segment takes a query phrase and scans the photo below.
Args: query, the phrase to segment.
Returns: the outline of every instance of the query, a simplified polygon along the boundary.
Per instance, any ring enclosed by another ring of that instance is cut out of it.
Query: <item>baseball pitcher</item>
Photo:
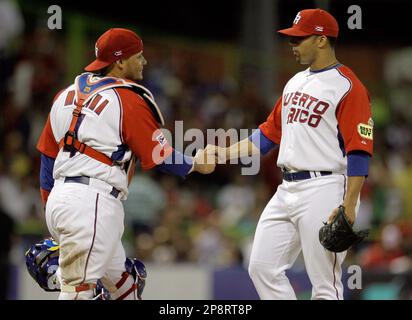
[[[312,285],[312,299],[343,299],[342,270],[341,265],[350,246],[362,240],[367,232],[355,233],[351,230],[359,205],[359,195],[368,171],[369,160],[373,151],[373,124],[369,97],[367,90],[351,69],[338,61],[335,55],[335,43],[338,36],[338,23],[332,15],[321,9],[301,10],[294,19],[292,27],[278,31],[288,37],[292,52],[298,63],[309,66],[306,70],[298,73],[289,80],[269,116],[249,138],[227,148],[221,148],[209,145],[206,152],[215,153],[222,159],[226,160],[250,153],[265,153],[275,147],[280,147],[277,163],[283,174],[283,181],[263,211],[257,226],[250,260],[249,273],[261,299],[297,299],[285,271],[291,268],[300,252],[303,253],[306,269]]]

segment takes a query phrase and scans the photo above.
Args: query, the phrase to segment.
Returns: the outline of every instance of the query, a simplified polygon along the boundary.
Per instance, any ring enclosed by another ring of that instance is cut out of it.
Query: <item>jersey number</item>
[[[107,105],[109,101],[105,100],[101,101],[103,97],[99,94],[97,94],[90,102],[89,101],[85,107],[83,107],[94,111],[98,116],[102,112]],[[66,97],[65,104],[65,106],[73,104],[75,95],[75,91],[69,91]]]

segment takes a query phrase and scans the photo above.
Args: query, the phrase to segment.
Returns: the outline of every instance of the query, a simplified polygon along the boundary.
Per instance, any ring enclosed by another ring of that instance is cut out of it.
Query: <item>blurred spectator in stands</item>
[[[25,138],[17,131],[12,131],[5,136],[4,145],[4,155],[3,159],[4,165],[4,169],[0,174],[0,200],[3,204],[4,209],[11,215],[16,222],[22,223],[28,218],[34,206],[36,214],[43,211],[38,194],[38,190],[30,176],[32,168],[32,161],[25,151],[23,143]]]
[[[395,186],[397,187],[401,195],[402,203],[402,218],[412,219],[412,152],[409,150],[402,152],[403,158],[403,166],[395,173],[393,178]]]
[[[0,201],[0,300],[6,300],[8,297],[9,284],[10,276],[11,272],[10,271],[9,254],[11,249],[12,240],[12,236],[14,232],[14,221],[3,209]]]
[[[39,111],[46,114],[49,111],[55,88],[63,88],[62,82],[64,78],[64,64],[65,58],[63,48],[63,42],[58,40],[57,35],[46,28],[38,27],[31,33],[26,35],[23,47],[20,51],[19,56],[14,68],[11,89],[14,97],[13,101],[18,108],[32,112],[33,107]],[[20,89],[25,87],[25,91]]]
[[[161,211],[166,207],[167,203],[166,194],[158,182],[153,177],[153,175],[149,172],[145,174],[138,173],[129,187],[129,193],[128,200],[124,202],[125,214],[125,219],[126,225],[131,226],[133,230],[134,236],[138,236],[141,233],[151,233]]]
[[[3,96],[4,92],[7,88],[8,80],[12,73],[12,69],[14,58],[14,52],[18,45],[19,36],[22,32],[24,27],[24,23],[22,15],[15,1],[9,0],[0,0],[0,96]]]
[[[392,269],[396,270],[397,272],[409,270],[408,259],[405,260],[406,254],[402,244],[403,236],[398,225],[394,224],[388,224],[382,229],[379,241],[366,248],[363,252],[360,253],[359,260],[360,265],[366,269],[370,269],[384,271],[389,271]]]
[[[237,224],[247,213],[252,211],[255,206],[256,198],[255,190],[248,182],[248,177],[243,175],[238,175],[233,178],[232,183],[223,186],[217,194],[217,206],[221,212],[221,224],[226,227]]]
[[[220,225],[220,212],[213,212],[200,223],[198,224],[194,233],[194,250],[193,255],[197,263],[204,265],[214,266],[221,265],[224,260],[225,250],[225,240]]]

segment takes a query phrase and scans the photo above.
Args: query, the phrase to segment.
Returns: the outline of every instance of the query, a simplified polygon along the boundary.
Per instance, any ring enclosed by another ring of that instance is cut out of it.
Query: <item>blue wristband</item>
[[[347,163],[347,175],[350,176],[368,176],[369,162],[370,157],[367,153],[360,151],[355,151],[348,154]]]
[[[258,148],[263,155],[267,153],[272,149],[278,145],[269,139],[264,135],[260,129],[258,129],[253,132],[253,134],[249,136],[249,140]]]
[[[156,168],[162,172],[172,174],[179,176],[183,178],[188,174],[191,169],[193,165],[193,158],[185,155],[180,152],[176,150],[173,150],[172,154],[164,160],[164,162],[158,165]]]

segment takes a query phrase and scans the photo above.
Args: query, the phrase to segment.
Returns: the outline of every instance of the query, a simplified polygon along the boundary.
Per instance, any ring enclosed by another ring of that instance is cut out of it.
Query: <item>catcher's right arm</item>
[[[336,215],[331,223],[325,223],[325,225],[320,228],[319,233],[319,239],[321,244],[328,250],[334,252],[340,252],[344,251],[348,249],[352,246],[360,242],[369,235],[369,230],[362,230],[357,232],[353,232],[352,225],[348,220],[345,213],[345,208],[341,205],[339,207],[338,214]]]

